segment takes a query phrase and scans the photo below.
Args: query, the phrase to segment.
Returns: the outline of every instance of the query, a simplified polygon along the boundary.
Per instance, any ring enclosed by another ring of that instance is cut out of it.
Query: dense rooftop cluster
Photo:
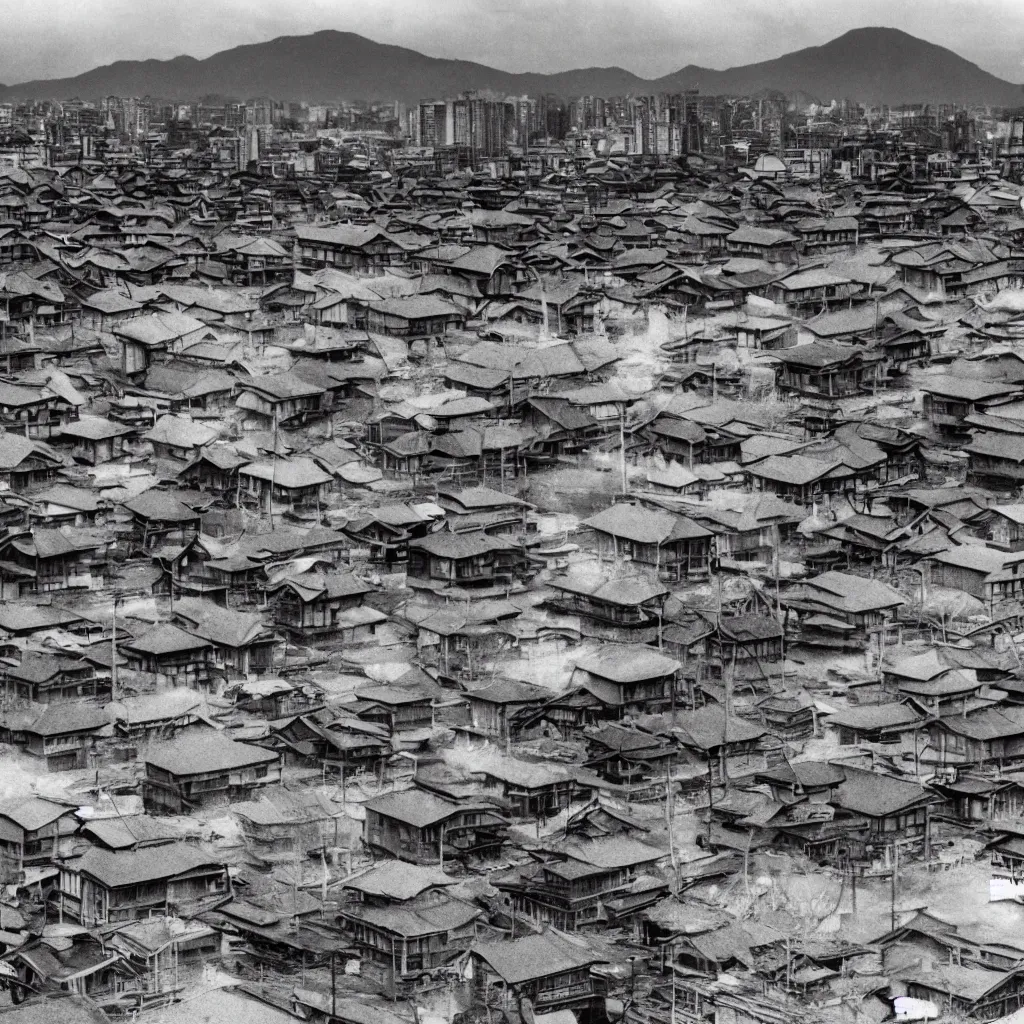
[[[203,1010],[224,1019],[537,1024],[878,1023],[887,1019],[1012,1019],[1024,1000],[1020,886],[1024,873],[1024,504],[1023,189],[993,174],[944,180],[805,178],[764,160],[745,170],[569,176],[526,185],[475,177],[268,178],[208,170],[75,166],[0,171],[0,998],[13,1023],[151,1012],[163,1024]]]

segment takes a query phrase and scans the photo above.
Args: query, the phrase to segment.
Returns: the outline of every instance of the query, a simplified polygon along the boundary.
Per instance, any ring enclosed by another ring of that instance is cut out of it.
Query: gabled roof
[[[338,571],[326,573],[310,571],[306,572],[283,576],[267,586],[268,594],[287,588],[291,589],[306,603],[319,599],[329,599],[352,596],[357,596],[373,592],[373,586],[351,573]]]
[[[108,888],[127,887],[171,878],[204,867],[225,870],[216,857],[205,853],[197,846],[182,842],[116,852],[93,847],[70,865],[80,873],[95,879]]]
[[[457,533],[446,531],[441,531],[409,542],[410,549],[422,550],[437,557],[446,558],[465,558],[492,552],[512,549],[517,547],[508,540],[479,531],[464,533]]]
[[[461,507],[466,512],[498,508],[523,508],[528,507],[528,503],[516,497],[485,486],[476,486],[457,490],[438,488],[438,495]]]
[[[151,489],[123,503],[124,507],[143,520],[162,522],[185,522],[198,521],[200,516],[172,494],[168,492]]]
[[[308,381],[290,371],[248,378],[239,382],[239,387],[244,391],[252,391],[278,401],[286,401],[294,398],[319,396],[325,393],[327,389],[317,384]]]
[[[207,640],[193,635],[169,623],[163,623],[155,626],[133,639],[120,644],[124,649],[146,654],[161,655],[181,653],[209,648],[213,645]]]
[[[919,385],[920,389],[926,393],[943,397],[955,398],[967,401],[975,401],[1012,394],[1020,390],[1020,386],[1004,382],[983,380],[978,378],[960,377],[946,374],[924,376]]]
[[[459,880],[446,874],[440,868],[392,860],[387,860],[373,866],[367,871],[345,882],[343,887],[368,895],[401,901],[408,900],[433,887],[455,885]]]
[[[585,520],[581,524],[599,532],[644,544],[664,544],[679,540],[697,539],[712,536],[711,532],[691,520],[667,511],[644,508],[630,503],[619,503]]]
[[[197,732],[179,734],[170,742],[153,744],[147,749],[140,752],[140,759],[146,763],[180,777],[225,771],[278,761],[278,753],[269,750],[229,739],[221,733],[211,729],[203,729]]]
[[[709,704],[694,711],[677,712],[672,718],[668,728],[679,737],[681,742],[698,750],[710,751],[726,743],[747,742],[758,739],[765,734],[765,729],[751,722],[733,715],[727,716],[724,708],[719,705]]]
[[[207,328],[204,322],[185,314],[174,312],[162,312],[141,316],[126,320],[112,326],[111,331],[115,336],[127,339],[147,347],[159,347]]]
[[[465,810],[472,810],[473,806],[458,803],[444,799],[431,792],[417,788],[395,791],[371,798],[365,804],[366,809],[403,822],[416,828],[425,828],[447,819]]]
[[[74,805],[59,801],[36,796],[6,799],[0,805],[0,816],[14,822],[26,831],[33,832],[49,824],[66,815],[73,815],[76,809]]]
[[[816,596],[816,600],[822,600],[821,594],[826,594],[835,599],[836,606],[847,612],[856,613],[872,610],[888,608],[906,603],[904,598],[892,588],[878,580],[872,580],[835,571],[830,571],[808,580],[805,585],[820,593]]]
[[[376,225],[335,225],[327,227],[316,227],[296,224],[295,231],[296,238],[301,242],[316,242],[346,248],[360,248],[379,239],[392,240],[389,234],[382,228]]]
[[[593,653],[577,656],[575,663],[576,668],[617,683],[631,683],[672,675],[682,667],[680,663],[652,648],[641,645],[608,645],[603,646]]]
[[[509,941],[475,944],[471,952],[484,961],[509,985],[517,985],[556,975],[568,973],[599,963],[607,962],[607,958],[595,952],[588,943],[571,939],[559,932],[550,931],[535,935],[529,935]]]
[[[782,229],[757,227],[752,225],[742,225],[725,238],[729,242],[758,247],[770,247],[790,245],[798,241],[797,237]]]
[[[58,736],[81,732],[94,732],[110,724],[108,714],[102,709],[78,703],[67,704],[52,704],[45,707],[40,715],[24,727],[24,731],[41,736]]]
[[[333,481],[333,476],[322,469],[313,459],[301,455],[288,458],[250,462],[241,466],[239,470],[239,475],[258,478],[284,489],[294,489],[320,487]]]
[[[410,320],[434,318],[466,319],[466,313],[463,309],[433,295],[417,295],[413,296],[392,298],[368,303],[369,309],[387,316]]]
[[[829,724],[857,730],[897,729],[901,726],[908,726],[922,721],[921,716],[908,705],[900,703],[884,703],[886,704],[866,705],[842,709],[828,717]]]
[[[840,464],[838,460],[827,461],[797,454],[789,455],[772,455],[746,468],[747,472],[752,476],[794,486],[805,486],[828,475]]]
[[[798,366],[819,369],[847,364],[862,357],[865,349],[826,340],[819,340],[808,344],[772,351],[772,357],[780,362]]]
[[[881,817],[892,814],[919,803],[933,799],[927,790],[917,783],[904,780],[862,769],[844,765],[845,778],[836,791],[835,804],[841,808],[872,817]]]
[[[609,578],[595,578],[592,573],[570,572],[565,575],[555,575],[547,583],[553,589],[589,597],[595,601],[629,607],[634,607],[663,598],[670,593],[669,588],[658,581],[639,574]]]
[[[142,435],[145,440],[178,448],[200,448],[214,440],[218,435],[217,429],[207,424],[199,422],[184,414],[173,414],[160,417],[149,431]]]

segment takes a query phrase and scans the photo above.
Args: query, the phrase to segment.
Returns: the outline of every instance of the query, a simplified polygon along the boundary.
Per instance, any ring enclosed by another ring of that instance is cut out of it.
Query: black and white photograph
[[[10,0],[0,6],[0,1024],[1024,1024],[1024,3],[1016,0]]]

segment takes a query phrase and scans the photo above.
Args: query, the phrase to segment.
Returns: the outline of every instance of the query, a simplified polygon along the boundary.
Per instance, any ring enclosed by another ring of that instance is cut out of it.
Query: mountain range
[[[279,100],[316,102],[364,99],[415,101],[421,99],[450,97],[468,91],[489,91],[502,95],[612,96],[677,92],[695,87],[707,95],[756,95],[767,90],[809,96],[825,102],[843,98],[866,103],[932,102],[1024,106],[1024,87],[998,78],[950,50],[890,28],[860,28],[818,47],[805,48],[768,61],[722,70],[690,65],[659,79],[647,80],[619,67],[592,67],[550,74],[510,73],[471,62],[430,57],[407,48],[382,44],[352,33],[324,31],[231,48],[201,60],[183,55],[170,60],[119,61],[70,78],[33,81],[0,87],[0,99],[97,99],[106,96],[149,96],[186,101],[210,95],[242,99],[265,95]]]

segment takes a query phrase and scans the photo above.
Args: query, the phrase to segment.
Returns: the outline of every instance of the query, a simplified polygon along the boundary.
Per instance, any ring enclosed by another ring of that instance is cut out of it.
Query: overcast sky
[[[1019,0],[0,0],[0,82],[10,84],[37,78],[64,77],[119,60],[165,59],[185,53],[201,58],[231,46],[330,28],[359,33],[375,40],[410,47],[433,56],[473,60],[510,71],[554,71],[594,65],[619,65],[645,77],[658,77],[690,63],[719,69],[769,59],[802,47],[819,45],[852,28],[874,25],[895,27],[952,49],[995,74],[1016,82],[1024,80],[1023,54],[1014,45],[1024,38],[1024,4]]]

